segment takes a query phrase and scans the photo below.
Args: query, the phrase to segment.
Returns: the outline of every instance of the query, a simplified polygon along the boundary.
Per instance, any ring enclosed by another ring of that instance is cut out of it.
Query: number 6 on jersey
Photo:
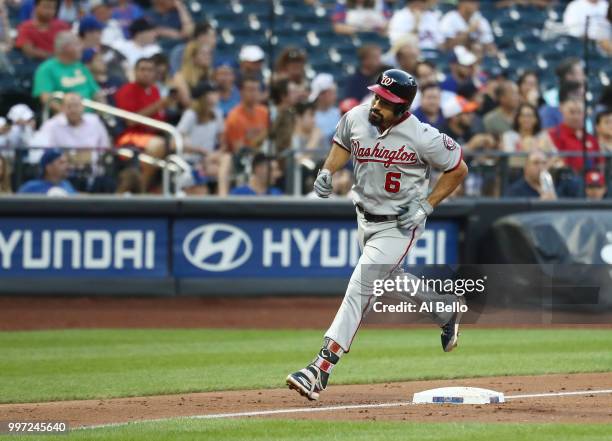
[[[389,172],[386,174],[385,185],[385,190],[390,193],[395,193],[399,192],[401,184],[400,180],[401,178],[401,173],[397,172]]]

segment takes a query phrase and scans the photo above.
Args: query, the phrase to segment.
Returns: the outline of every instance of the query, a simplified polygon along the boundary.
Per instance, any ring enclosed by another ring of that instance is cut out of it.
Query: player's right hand
[[[317,195],[322,198],[328,198],[332,192],[332,176],[331,172],[327,169],[320,170],[314,183],[314,190]]]

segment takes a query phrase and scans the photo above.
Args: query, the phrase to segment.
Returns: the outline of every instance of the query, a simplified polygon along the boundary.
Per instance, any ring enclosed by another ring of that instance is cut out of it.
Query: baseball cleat
[[[442,326],[441,340],[442,348],[444,352],[450,352],[457,346],[459,333],[459,325],[460,319],[462,315],[461,308],[453,314],[451,318],[448,323]],[[459,297],[460,307],[466,303],[462,297]]]
[[[320,392],[325,389],[327,381],[328,375],[320,370],[317,366],[310,364],[307,367],[287,376],[286,383],[290,389],[295,390],[303,396],[312,401],[318,400]]]

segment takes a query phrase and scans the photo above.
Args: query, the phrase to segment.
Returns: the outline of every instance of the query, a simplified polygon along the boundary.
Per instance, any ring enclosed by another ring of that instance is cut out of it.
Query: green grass
[[[0,332],[0,401],[4,403],[131,396],[214,390],[281,387],[288,372],[300,368],[313,357],[321,344],[322,331],[234,330],[69,330],[41,332]],[[572,329],[537,330],[467,329],[463,332],[459,350],[448,355],[441,351],[437,329],[408,330],[361,330],[351,351],[334,371],[334,383],[368,383],[399,380],[530,374],[612,371],[612,330]]]
[[[273,441],[277,440],[308,441],[319,439],[339,441],[385,441],[411,440],[418,441],[522,441],[526,440],[543,441],[609,441],[612,425],[542,424],[496,424],[462,423],[434,424],[391,422],[304,421],[294,420],[220,420],[215,421],[175,419],[170,421],[147,423],[139,423],[117,428],[73,431],[68,435],[38,437],[26,436],[20,438],[32,441],[39,440],[130,441],[198,441],[202,440],[227,441]],[[5,436],[1,440],[16,440],[15,436]]]

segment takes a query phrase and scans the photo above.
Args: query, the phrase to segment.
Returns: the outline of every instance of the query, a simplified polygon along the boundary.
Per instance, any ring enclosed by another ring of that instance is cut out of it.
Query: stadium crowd
[[[340,37],[374,32],[388,41],[388,51],[378,44],[364,44],[355,49],[357,64],[353,72],[342,77],[309,69],[308,53],[298,45],[279,47],[273,60],[259,44],[244,44],[234,58],[216,51],[220,32],[210,21],[196,20],[184,0],[0,0],[0,73],[7,76],[20,68],[10,61],[20,56],[37,65],[32,80],[32,99],[28,102],[12,102],[0,120],[0,193],[75,194],[79,192],[132,194],[160,192],[160,169],[150,161],[139,161],[137,156],[163,159],[177,148],[172,140],[154,128],[89,111],[81,100],[94,100],[174,125],[185,139],[183,158],[191,167],[179,177],[180,192],[190,195],[215,195],[308,194],[320,162],[326,152],[341,115],[360,103],[370,101],[367,87],[388,67],[399,67],[415,76],[420,89],[410,111],[421,120],[450,135],[462,145],[472,172],[456,196],[587,197],[596,199],[607,196],[609,160],[603,155],[584,155],[583,144],[589,153],[612,153],[612,91],[609,81],[584,109],[587,80],[583,60],[569,53],[555,64],[556,84],[545,90],[537,69],[485,66],[484,59],[498,56],[494,26],[479,11],[479,0],[438,1],[434,0],[349,0],[333,3],[304,0],[304,7],[325,7],[326,15],[320,19]],[[562,21],[569,36],[584,38],[586,17],[595,17],[587,34],[599,56],[612,55],[611,6],[608,0],[573,0],[566,5]],[[500,13],[518,5],[544,10],[557,3],[553,0],[503,0],[494,2]],[[339,198],[350,193],[351,168],[340,172],[333,191]],[[132,159],[112,153],[128,147],[137,153]],[[12,28],[9,16],[19,16],[19,22]],[[63,100],[53,98],[54,92],[64,92]],[[207,0],[200,3],[205,12]]]

